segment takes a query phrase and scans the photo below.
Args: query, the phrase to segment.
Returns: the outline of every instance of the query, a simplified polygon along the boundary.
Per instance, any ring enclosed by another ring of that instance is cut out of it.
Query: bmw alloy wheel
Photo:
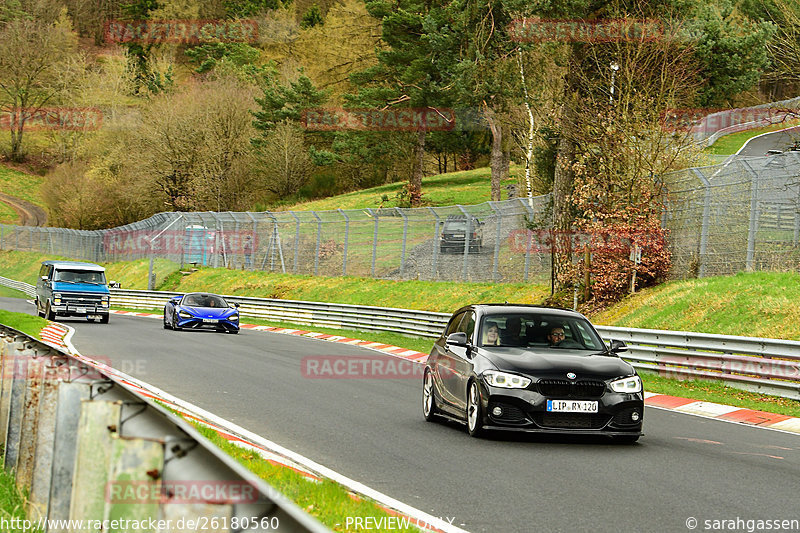
[[[434,385],[431,370],[426,369],[423,386],[423,414],[426,421],[434,421],[436,417],[437,412],[435,401]]]
[[[480,436],[483,432],[481,405],[480,393],[477,381],[472,381],[468,390],[467,413],[467,421],[468,431],[471,436],[476,437]]]

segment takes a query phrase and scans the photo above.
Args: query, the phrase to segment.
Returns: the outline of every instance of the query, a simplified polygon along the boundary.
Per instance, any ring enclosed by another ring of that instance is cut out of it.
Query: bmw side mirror
[[[466,347],[468,343],[467,335],[463,332],[454,332],[447,336],[446,343],[452,345],[457,346]]]
[[[620,340],[610,340],[610,347],[609,351],[616,353],[622,352],[624,351],[628,351],[628,348],[625,342]]]

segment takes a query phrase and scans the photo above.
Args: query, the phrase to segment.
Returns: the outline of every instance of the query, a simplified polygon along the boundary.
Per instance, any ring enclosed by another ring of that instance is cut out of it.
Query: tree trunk
[[[422,182],[425,147],[425,135],[426,133],[424,129],[419,129],[418,134],[416,148],[416,162],[413,173],[409,182],[409,191],[411,206],[415,207],[419,206],[422,193]]]
[[[499,201],[501,197],[500,192],[500,185],[504,170],[504,168],[507,174],[508,163],[504,160],[502,127],[497,119],[496,115],[491,108],[484,104],[484,113],[492,135],[492,143],[490,160],[491,174],[491,201]]]

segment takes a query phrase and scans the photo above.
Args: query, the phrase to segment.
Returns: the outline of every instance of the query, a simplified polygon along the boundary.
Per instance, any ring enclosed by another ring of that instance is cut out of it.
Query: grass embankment
[[[642,291],[602,312],[589,317],[596,323],[616,326],[687,331],[800,340],[800,312],[795,302],[800,301],[800,275],[793,273],[750,273],[733,276],[677,281]],[[158,289],[186,292],[195,290],[249,296],[371,305],[451,312],[464,304],[484,301],[526,303],[541,303],[547,294],[546,287],[536,285],[375,280],[354,278],[326,278],[204,268],[183,276],[174,264],[157,262]],[[650,391],[800,416],[800,402],[745,392],[704,381],[681,382],[653,376],[644,376],[646,389]],[[347,331],[313,326],[246,319],[251,323],[318,331],[391,344],[423,352],[430,351],[431,340],[379,332]],[[33,283],[38,272],[39,255],[19,252],[0,252],[0,275]],[[146,288],[147,260],[106,265],[110,279],[122,279],[124,288],[139,289]]]
[[[0,309],[0,323],[30,336],[41,340],[40,331],[50,323],[45,319],[38,316],[21,313],[12,312]]]
[[[38,205],[43,207],[44,204],[40,193],[40,186],[44,179],[40,176],[34,175],[5,167],[0,165],[0,192],[12,196],[25,200],[33,204]],[[11,207],[4,203],[0,202],[0,223],[7,224],[16,224],[19,220],[17,213]]]
[[[422,189],[423,193],[422,202],[425,206],[473,205],[491,200],[490,177],[492,171],[488,168],[481,168],[472,170],[453,172],[423,178]],[[271,208],[269,209],[315,211],[342,209],[385,208],[399,206],[397,194],[408,182],[396,182],[328,198]],[[524,174],[524,168],[513,164],[510,168],[510,177],[501,183],[501,200],[507,200],[507,185],[518,183],[518,177]],[[388,198],[387,202],[383,200],[384,196]]]
[[[730,134],[720,138],[711,146],[704,149],[703,153],[718,155],[729,155],[734,154],[751,138],[761,134],[780,130],[800,124],[800,120],[791,120],[779,124]]]
[[[26,496],[17,489],[14,474],[0,467],[0,517],[11,525],[18,525],[17,529],[5,529],[2,531],[27,531],[33,533],[40,530],[34,528],[25,530],[22,522],[26,517],[24,509],[26,500]],[[0,461],[2,461],[2,453],[0,453]]]

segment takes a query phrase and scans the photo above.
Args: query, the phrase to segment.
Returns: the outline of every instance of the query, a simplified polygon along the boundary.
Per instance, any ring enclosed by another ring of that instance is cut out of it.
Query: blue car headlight
[[[239,316],[238,312],[229,316],[228,319],[229,320],[233,322],[235,322],[239,321]]]
[[[178,313],[179,318],[186,319],[191,319],[195,317],[191,314],[185,311],[182,310],[178,312]]]

